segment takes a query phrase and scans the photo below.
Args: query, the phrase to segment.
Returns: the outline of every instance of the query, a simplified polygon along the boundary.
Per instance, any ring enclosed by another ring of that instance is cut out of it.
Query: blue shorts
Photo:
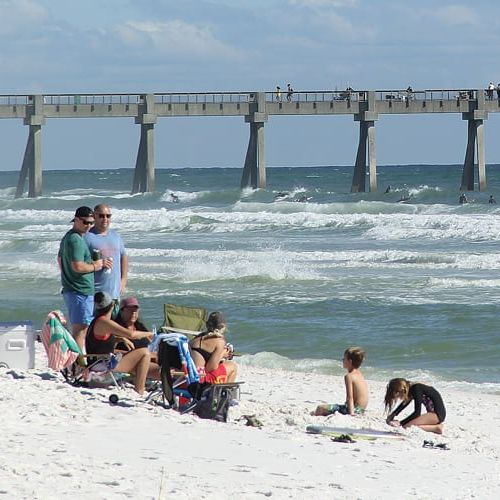
[[[67,308],[70,321],[72,325],[76,324],[89,325],[93,319],[94,297],[92,296],[82,295],[75,292],[63,292],[63,298]]]

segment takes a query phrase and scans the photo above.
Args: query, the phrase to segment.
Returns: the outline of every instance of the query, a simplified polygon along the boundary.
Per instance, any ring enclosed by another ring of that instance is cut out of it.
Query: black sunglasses
[[[112,214],[104,214],[98,213],[99,218],[104,219],[104,218],[108,218],[108,219],[112,217]]]
[[[92,220],[93,221],[89,220],[86,220],[82,218],[79,218],[84,225],[93,225],[96,223]]]

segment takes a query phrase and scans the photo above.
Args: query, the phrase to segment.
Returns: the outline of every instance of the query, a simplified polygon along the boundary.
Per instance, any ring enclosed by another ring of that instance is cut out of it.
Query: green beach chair
[[[205,329],[208,312],[206,308],[200,307],[194,307],[171,304],[164,304],[164,322],[162,330],[168,332],[177,332],[182,333],[188,336],[193,336],[198,334]]]

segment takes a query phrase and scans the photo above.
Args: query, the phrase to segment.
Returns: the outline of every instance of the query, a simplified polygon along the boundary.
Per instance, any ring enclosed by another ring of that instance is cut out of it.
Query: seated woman
[[[226,341],[224,334],[226,330],[226,322],[221,312],[213,312],[209,315],[206,325],[206,331],[201,333],[191,340],[189,344],[193,360],[200,374],[200,382],[207,382],[212,384],[223,383],[230,383],[235,381],[237,372],[237,365],[231,359],[233,355],[232,347]]]
[[[148,330],[139,317],[140,306],[136,297],[126,297],[121,300],[118,314],[115,318],[115,321],[122,326],[132,331],[140,331],[147,332]],[[121,339],[115,348],[126,351],[137,348],[147,348],[150,343],[148,338],[143,337],[143,338],[133,340]]]
[[[133,332],[137,331],[142,332],[147,332],[148,330],[139,317],[140,306],[136,297],[126,297],[121,300],[118,314],[115,319],[118,324]],[[122,337],[116,345],[115,349],[121,352],[127,352],[134,349],[147,349],[151,341],[147,338],[143,338],[131,340]],[[151,362],[148,378],[152,378],[159,379],[159,366],[157,363],[157,352],[150,352]]]
[[[111,319],[114,303],[111,297],[105,292],[97,292],[94,297],[95,309],[95,317],[89,326],[86,337],[86,352],[90,354],[109,354],[114,352],[117,339],[125,339],[131,341],[142,339],[147,339],[149,342],[152,338],[152,333],[147,331],[131,330],[122,326]],[[142,395],[145,389],[145,384],[146,378],[150,369],[150,355],[147,348],[140,348],[131,350],[125,353],[113,371],[133,373],[135,390]]]

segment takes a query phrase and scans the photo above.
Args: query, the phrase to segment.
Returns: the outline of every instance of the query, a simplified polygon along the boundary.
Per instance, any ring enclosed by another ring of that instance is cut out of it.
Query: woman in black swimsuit
[[[385,398],[385,403],[386,411],[390,411],[396,400],[402,400],[398,407],[388,415],[386,422],[393,427],[400,426],[404,428],[412,426],[417,426],[425,431],[442,434],[443,430],[443,425],[446,415],[445,407],[441,396],[435,388],[421,383],[414,383],[402,378],[396,378],[391,380],[387,386]],[[393,420],[401,411],[409,405],[411,401],[414,401],[414,411],[408,416],[401,421]],[[421,408],[424,404],[427,413],[421,414]]]
[[[201,381],[214,384],[219,383],[229,383],[235,381],[237,372],[237,365],[231,359],[233,355],[232,348],[226,341],[224,334],[226,330],[226,323],[223,315],[219,312],[214,312],[210,314],[206,323],[207,331],[203,332],[191,340],[189,344],[193,360],[200,374]]]

